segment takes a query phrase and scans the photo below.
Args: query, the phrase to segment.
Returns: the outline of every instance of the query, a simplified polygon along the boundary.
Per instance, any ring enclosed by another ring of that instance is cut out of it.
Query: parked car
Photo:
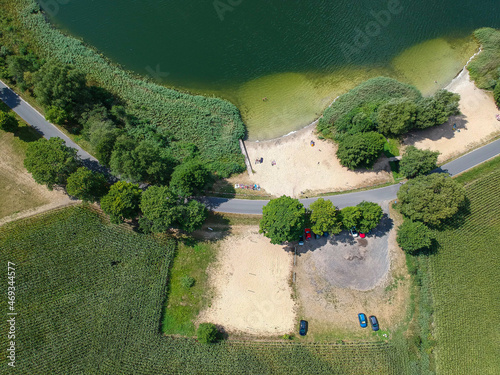
[[[311,229],[307,228],[305,230],[305,239],[307,240],[311,240],[312,236],[312,234]]]
[[[357,232],[355,227],[352,227],[350,230],[351,235],[355,238],[358,237],[358,232]]]
[[[364,233],[359,233],[360,238],[365,238],[366,236],[366,234]]]
[[[304,320],[301,320],[300,323],[299,333],[301,336],[305,336],[307,334],[308,326],[308,322]]]
[[[314,235],[315,239],[319,239],[322,237],[320,235],[315,233]]]
[[[301,234],[301,236],[299,236],[299,240],[298,244],[302,246],[303,244],[304,246],[304,238]]]
[[[329,237],[329,232],[323,232],[323,237]]]
[[[379,326],[378,321],[376,317],[372,315],[372,316],[369,317],[370,324],[374,332],[379,330]]]
[[[363,313],[359,313],[358,316],[359,323],[362,328],[366,328],[367,326],[367,322],[366,315]]]

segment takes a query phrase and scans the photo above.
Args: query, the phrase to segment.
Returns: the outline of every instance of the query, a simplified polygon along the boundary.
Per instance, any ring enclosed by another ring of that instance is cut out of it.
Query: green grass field
[[[480,167],[484,173],[481,179],[474,170],[462,178],[463,182],[468,178],[473,181],[467,188],[467,195],[470,200],[470,213],[463,222],[457,221],[442,231],[437,233],[438,249],[436,254],[430,257],[430,280],[434,311],[436,347],[436,363],[437,373],[454,375],[467,374],[500,374],[500,358],[498,354],[500,339],[500,331],[497,324],[497,317],[500,307],[500,173],[498,158]],[[492,166],[497,165],[496,169],[488,173]]]
[[[229,341],[213,345],[202,345],[192,339],[163,336],[160,331],[162,311],[167,293],[169,266],[174,254],[174,247],[148,236],[142,235],[105,223],[98,214],[85,207],[73,207],[9,224],[0,228],[0,263],[6,266],[8,261],[16,263],[16,306],[17,317],[16,358],[16,372],[26,374],[284,374],[361,374],[400,375],[409,374],[406,343],[400,341],[361,343],[329,343],[303,344],[295,342],[241,342]],[[10,373],[5,352],[0,356],[0,374]],[[2,347],[6,347],[7,325],[1,324]],[[7,297],[1,300],[1,311],[7,312]],[[2,277],[2,288],[6,290],[7,277]]]

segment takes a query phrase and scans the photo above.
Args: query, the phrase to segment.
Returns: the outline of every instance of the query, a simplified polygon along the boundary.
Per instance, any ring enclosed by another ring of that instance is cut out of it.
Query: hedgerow
[[[245,137],[245,128],[238,110],[234,105],[222,99],[191,95],[170,89],[134,76],[109,61],[96,51],[90,48],[78,39],[65,35],[50,25],[35,0],[21,0],[7,6],[14,8],[20,22],[29,34],[31,40],[36,46],[37,50],[44,58],[75,66],[80,71],[86,74],[88,78],[116,95],[127,104],[128,109],[140,120],[151,121],[155,128],[168,130],[176,140],[196,144],[203,159],[212,170],[223,176],[244,170],[244,161],[239,148],[238,139]]]
[[[398,375],[413,374],[409,366],[408,351],[405,342],[311,343],[289,342],[229,341],[211,345],[200,344],[193,338],[176,338],[164,336],[160,333],[160,325],[167,289],[169,266],[175,251],[174,243],[135,233],[118,226],[108,225],[97,213],[86,207],[73,207],[38,217],[12,223],[0,228],[0,263],[14,262],[16,269],[16,310],[20,312],[16,319],[19,334],[16,340],[16,371],[25,374],[243,374],[363,374]],[[9,371],[3,356],[0,374]],[[6,311],[7,298],[2,298],[1,307]],[[1,279],[5,290],[7,277]]]

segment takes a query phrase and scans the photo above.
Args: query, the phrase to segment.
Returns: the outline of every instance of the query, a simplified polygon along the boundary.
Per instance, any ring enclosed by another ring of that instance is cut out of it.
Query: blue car
[[[370,316],[369,318],[371,326],[374,332],[379,330],[379,326],[377,318],[374,316]]]
[[[299,333],[301,336],[305,336],[307,333],[308,325],[307,321],[303,320],[301,320],[300,323]]]
[[[367,326],[367,322],[366,315],[363,313],[359,313],[358,315],[359,323],[362,328],[366,328]]]

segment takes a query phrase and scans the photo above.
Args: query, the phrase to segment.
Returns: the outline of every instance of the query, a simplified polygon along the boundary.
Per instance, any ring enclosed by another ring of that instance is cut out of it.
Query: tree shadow
[[[8,88],[0,88],[0,100],[4,102],[9,108],[13,109],[17,107],[18,107],[21,102],[21,98],[10,89]]]
[[[467,130],[467,121],[464,115],[452,116],[446,123],[441,125],[432,127],[427,129],[414,131],[408,133],[404,141],[404,145],[414,145],[418,142],[427,139],[434,141],[444,138],[451,139],[455,137],[455,132],[459,132],[462,130]]]
[[[468,218],[471,214],[471,202],[467,196],[464,201],[461,205],[457,213],[453,216],[443,221],[440,225],[436,226],[430,226],[430,228],[438,231],[451,230],[455,230],[460,228],[464,226]]]

